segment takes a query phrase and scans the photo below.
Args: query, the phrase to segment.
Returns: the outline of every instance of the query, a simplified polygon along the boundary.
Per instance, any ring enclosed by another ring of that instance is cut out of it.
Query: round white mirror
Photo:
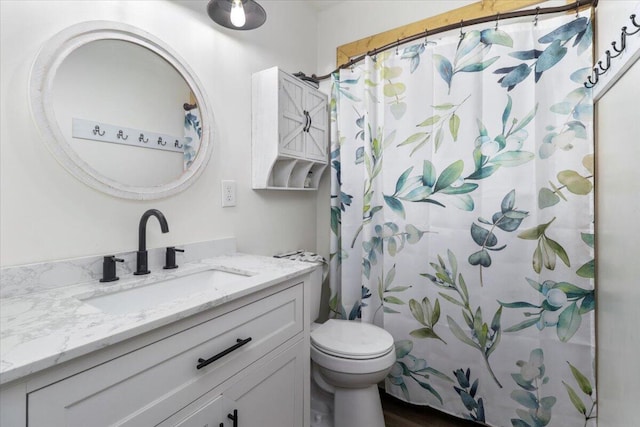
[[[145,200],[167,197],[185,189],[200,175],[211,154],[212,117],[202,85],[183,60],[161,41],[141,30],[125,24],[105,21],[93,21],[72,26],[57,34],[43,46],[33,66],[30,83],[31,107],[35,122],[51,152],[64,167],[83,182],[99,190],[118,197]]]

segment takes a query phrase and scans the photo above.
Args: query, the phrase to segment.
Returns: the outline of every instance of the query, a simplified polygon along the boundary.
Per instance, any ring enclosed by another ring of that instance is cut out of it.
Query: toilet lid
[[[388,332],[381,328],[371,324],[354,321],[347,321],[330,319],[311,333],[311,343],[318,349],[324,352],[338,357],[354,359],[370,359],[382,356],[388,353],[393,347],[393,337]]]

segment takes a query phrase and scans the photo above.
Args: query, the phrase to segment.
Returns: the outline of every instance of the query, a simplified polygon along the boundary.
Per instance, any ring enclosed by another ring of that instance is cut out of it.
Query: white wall
[[[597,326],[599,427],[631,426],[637,424],[636,406],[640,398],[640,389],[637,384],[640,374],[640,367],[637,361],[640,350],[640,311],[637,306],[640,301],[639,271],[640,249],[636,239],[640,234],[640,184],[634,172],[640,155],[638,140],[640,125],[637,103],[640,98],[640,64],[636,64],[611,91],[601,99],[598,106],[596,159],[598,171],[596,202],[597,224],[597,293],[598,297]],[[428,1],[360,1],[350,0],[321,11],[318,17],[318,61],[322,75],[335,68],[335,50],[337,46],[431,16],[472,2]],[[619,39],[620,27],[629,23],[628,18],[638,1],[634,0],[604,0],[599,2],[597,14],[597,57],[609,48],[611,41]],[[318,209],[318,245],[324,255],[328,254],[329,228],[328,202],[330,193],[328,175],[324,175],[319,191]],[[548,5],[557,6],[565,2],[549,2]]]
[[[596,104],[597,125],[596,130],[596,167],[597,171],[596,194],[597,324],[597,353],[599,392],[599,427],[606,427],[638,425],[637,405],[640,400],[640,390],[637,383],[640,378],[640,366],[638,362],[640,351],[640,309],[640,269],[638,265],[640,250],[637,239],[640,234],[640,182],[637,178],[637,165],[640,158],[640,146],[637,139],[640,134],[640,116],[637,103],[640,98],[640,62],[636,62],[608,92]],[[611,41],[620,40],[620,28],[624,25],[630,26],[629,17],[638,1],[607,1],[599,3],[597,18],[597,54],[600,59],[606,49],[611,49]]]
[[[246,32],[223,29],[211,21],[204,11],[207,1],[130,0],[126,1],[23,1],[1,0],[0,5],[1,27],[0,64],[1,99],[0,222],[0,265],[5,266],[134,250],[137,246],[137,227],[140,216],[148,208],[158,208],[166,215],[171,232],[163,235],[154,221],[149,222],[148,246],[152,248],[236,236],[239,251],[263,254],[298,248],[316,249],[316,194],[312,192],[253,192],[250,181],[251,145],[251,73],[276,65],[291,72],[316,69],[316,11],[303,1],[262,1],[268,15],[267,24],[256,30]],[[31,120],[27,100],[27,85],[30,68],[41,45],[54,34],[71,25],[87,20],[113,20],[136,26],[162,39],[185,60],[198,76],[211,100],[216,129],[213,155],[206,170],[196,183],[183,193],[163,200],[146,202],[124,200],[105,195],[86,186],[65,171],[47,151]],[[237,180],[237,207],[221,209],[220,190],[222,179]]]
[[[640,182],[637,178],[637,163],[640,158],[640,146],[637,139],[640,134],[640,117],[635,104],[640,96],[640,63],[636,63],[597,103],[598,124],[597,139],[597,230],[597,295],[599,390],[600,427],[629,425],[630,420],[637,420],[637,410],[635,406],[640,399],[640,393],[637,383],[640,378],[640,366],[638,362],[640,351],[640,311],[637,306],[640,301],[640,269],[638,265],[640,250],[637,239],[640,234]]]

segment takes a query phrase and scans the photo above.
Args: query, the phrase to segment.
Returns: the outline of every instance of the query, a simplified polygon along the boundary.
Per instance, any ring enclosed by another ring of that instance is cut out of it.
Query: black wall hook
[[[587,77],[588,83],[586,82],[584,83],[585,87],[589,89],[596,85],[599,79],[599,75],[596,70],[595,72],[594,70],[594,74],[591,75],[593,76],[589,76]],[[595,81],[591,79],[593,78],[591,77],[595,77]]]
[[[104,136],[105,132],[100,130],[100,126],[99,125],[95,125],[94,129],[92,131],[94,135]]]
[[[598,61],[598,66],[602,72],[601,75],[605,73],[610,67],[611,64],[610,59],[610,55],[607,55],[606,60],[607,63],[606,66],[607,67],[603,66],[602,61]]]
[[[627,46],[627,37],[640,32],[640,24],[636,20],[636,15],[632,14],[630,17],[631,22],[636,29],[632,32],[628,31],[628,27],[624,25],[621,29],[619,48],[617,40],[611,43],[613,54],[611,50],[605,50],[604,66],[603,64],[603,60],[598,61],[596,66],[593,67],[591,76],[588,76],[586,81],[583,84],[585,88],[590,89],[594,87],[599,81],[599,77],[607,72],[611,67],[611,60],[622,55]]]
[[[633,25],[638,29],[631,33],[626,32],[626,26],[625,29],[625,33],[628,35],[632,35],[638,33],[640,30],[640,24],[637,23],[635,19],[637,15],[633,14],[630,17],[630,19]]]
[[[619,50],[616,46],[618,42],[614,41],[611,43],[613,50],[618,53],[615,55],[611,55],[611,58],[615,58],[619,56],[625,50],[626,46],[626,33],[622,32],[621,35],[621,46]]]

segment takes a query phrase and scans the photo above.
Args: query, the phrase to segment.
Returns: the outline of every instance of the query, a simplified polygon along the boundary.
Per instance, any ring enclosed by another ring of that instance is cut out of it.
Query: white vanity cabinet
[[[277,68],[277,66],[254,74],[252,78],[252,161],[253,189],[316,189],[321,176],[328,162],[328,142],[329,130],[327,96],[307,83]]]
[[[308,323],[304,319],[305,281],[308,275],[300,279],[288,281],[179,321],[33,376],[19,383],[4,398],[20,400],[18,394],[22,393],[27,420],[14,425],[26,425],[30,427],[87,426],[97,427],[110,425],[125,426],[244,427],[300,427],[309,425],[308,392],[309,362]]]

